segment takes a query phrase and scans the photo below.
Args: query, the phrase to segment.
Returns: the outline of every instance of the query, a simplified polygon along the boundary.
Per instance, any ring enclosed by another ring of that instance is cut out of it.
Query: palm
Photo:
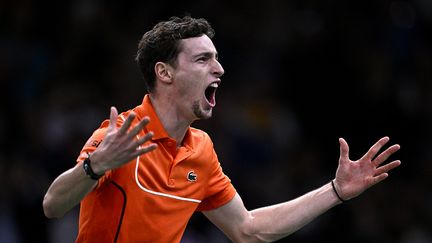
[[[340,138],[340,152],[339,165],[336,174],[336,183],[342,198],[349,199],[357,196],[370,187],[380,182],[389,176],[387,172],[395,168],[400,165],[400,161],[396,160],[386,164],[382,165],[392,154],[399,150],[400,146],[396,144],[389,147],[382,153],[378,154],[379,150],[389,141],[389,137],[384,137],[374,144],[364,156],[356,161],[349,160],[349,149],[348,145],[344,139]]]
[[[151,143],[151,144],[144,146],[143,144],[149,141],[153,135],[152,131],[139,138],[136,137],[149,122],[149,118],[147,116],[135,126],[131,127],[132,122],[135,118],[136,114],[132,111],[119,129],[116,125],[118,116],[116,108],[111,107],[110,121],[105,138],[100,145],[92,155],[92,161],[97,162],[103,161],[103,164],[99,164],[99,166],[103,172],[112,169],[119,167],[136,157],[144,153],[150,152],[156,148],[156,144]]]

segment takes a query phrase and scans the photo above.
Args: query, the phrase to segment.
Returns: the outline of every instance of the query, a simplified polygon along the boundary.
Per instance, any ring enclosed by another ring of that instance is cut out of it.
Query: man
[[[153,29],[145,33],[138,47],[137,61],[142,71],[148,90],[141,105],[119,115],[115,107],[111,108],[110,119],[103,122],[100,128],[95,131],[83,148],[75,166],[57,177],[46,193],[43,204],[44,211],[47,217],[60,217],[81,202],[78,242],[180,242],[188,221],[195,211],[200,211],[232,240],[236,242],[265,242],[274,241],[289,235],[329,209],[360,194],[368,188],[382,181],[388,176],[387,172],[401,165],[399,160],[384,164],[389,157],[399,149],[399,145],[392,145],[383,152],[378,151],[389,141],[388,137],[380,138],[360,160],[350,161],[348,154],[348,144],[340,138],[340,157],[335,179],[319,188],[293,200],[275,205],[248,211],[228,178],[222,171],[211,140],[205,132],[190,127],[195,120],[210,118],[216,103],[215,94],[224,71],[218,60],[218,54],[211,39],[215,33],[206,20],[188,17],[180,18],[174,17],[167,21],[158,23]]]

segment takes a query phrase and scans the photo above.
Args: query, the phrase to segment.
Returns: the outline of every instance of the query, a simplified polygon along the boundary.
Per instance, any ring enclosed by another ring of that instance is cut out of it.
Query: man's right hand
[[[136,157],[142,154],[154,150],[157,146],[152,143],[143,147],[143,144],[150,140],[154,133],[150,132],[138,139],[138,135],[149,122],[148,116],[138,123],[135,127],[131,127],[132,122],[136,116],[132,111],[121,127],[117,128],[117,123],[118,113],[115,107],[111,107],[111,111],[109,125],[104,139],[98,147],[90,156],[93,172],[99,175],[103,174],[107,171],[121,166]],[[79,203],[98,183],[94,180],[89,180],[82,168],[82,163],[77,163],[74,167],[64,172],[54,180],[44,197],[43,204],[44,213],[49,218],[57,218],[61,217]]]
[[[131,112],[121,127],[117,128],[117,123],[118,113],[116,107],[111,107],[110,118],[108,129],[104,139],[98,147],[90,156],[93,170],[96,174],[101,175],[107,171],[119,167],[140,155],[151,151],[157,148],[157,144],[152,143],[143,147],[142,145],[151,139],[153,135],[152,131],[139,138],[138,135],[142,130],[150,121],[150,120],[147,116],[134,127],[131,127],[132,122],[136,116],[135,112]]]

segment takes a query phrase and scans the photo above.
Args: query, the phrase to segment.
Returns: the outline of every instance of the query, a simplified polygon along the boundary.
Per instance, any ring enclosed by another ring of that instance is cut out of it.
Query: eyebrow
[[[205,56],[203,57],[209,58],[213,57],[214,54],[215,56],[215,58],[218,59],[218,53],[216,52],[217,53],[209,52],[202,52],[200,53],[199,53],[195,55],[193,55],[193,57],[194,59],[200,57]]]

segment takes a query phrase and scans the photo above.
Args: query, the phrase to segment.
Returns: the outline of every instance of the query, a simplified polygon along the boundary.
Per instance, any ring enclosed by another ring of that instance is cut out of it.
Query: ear
[[[168,84],[172,83],[172,68],[169,64],[162,62],[157,62],[155,65],[155,72],[156,78],[163,82],[164,83]]]

